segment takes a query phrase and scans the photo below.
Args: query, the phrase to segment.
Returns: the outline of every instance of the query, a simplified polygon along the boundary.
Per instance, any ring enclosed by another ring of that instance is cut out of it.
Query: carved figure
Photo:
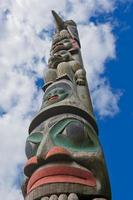
[[[22,188],[23,194],[25,200],[105,200],[111,200],[111,196],[110,185],[104,157],[100,143],[99,143],[97,126],[93,112],[89,91],[86,79],[86,75],[81,56],[80,49],[80,43],[77,30],[76,25],[72,20],[64,22],[54,11],[52,11],[56,24],[56,32],[53,38],[48,65],[48,72],[44,75],[45,81],[43,102],[40,110],[31,123],[29,129],[29,135],[27,138],[25,152],[28,160],[24,168],[24,174],[27,177]]]

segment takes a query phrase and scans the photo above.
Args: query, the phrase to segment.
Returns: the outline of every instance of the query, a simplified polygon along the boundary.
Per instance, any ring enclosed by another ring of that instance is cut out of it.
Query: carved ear
[[[58,14],[53,10],[52,9],[52,13],[55,20],[57,32],[59,32],[64,29],[64,22]]]

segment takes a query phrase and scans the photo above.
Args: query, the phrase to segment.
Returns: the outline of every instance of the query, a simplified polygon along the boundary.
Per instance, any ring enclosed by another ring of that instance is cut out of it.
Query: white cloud
[[[90,25],[80,25],[79,28],[80,37],[82,38],[82,50],[84,65],[86,69],[87,73],[87,77],[91,94],[94,107],[94,108],[98,113],[101,117],[109,116],[113,116],[118,112],[119,112],[118,102],[121,95],[121,93],[119,92],[114,93],[108,81],[105,81],[105,77],[100,75],[103,75],[105,71],[106,67],[106,61],[109,59],[114,59],[115,57],[115,39],[112,33],[112,28],[110,24],[109,23],[96,25],[93,23],[88,24]],[[100,96],[100,102],[98,101]]]
[[[100,82],[97,86],[92,93],[93,100],[94,104],[94,109],[98,110],[99,111],[99,115],[102,117],[109,116],[113,117],[115,114],[119,112],[118,102],[122,93],[119,91],[118,91],[115,93],[113,93],[112,89],[111,89],[109,84],[106,80],[102,79],[97,81]]]
[[[41,0],[1,0],[0,5],[0,25],[1,29],[0,34],[0,83],[1,87],[0,94],[0,111],[2,110],[4,114],[0,118],[1,135],[2,141],[0,148],[0,161],[1,165],[0,174],[0,193],[2,199],[11,200],[23,199],[19,191],[15,185],[15,181],[17,180],[17,166],[24,162],[25,158],[24,151],[25,139],[27,135],[28,126],[35,111],[38,111],[41,104],[42,96],[42,92],[35,87],[35,82],[38,77],[41,77],[46,66],[46,63],[41,62],[44,55],[47,61],[48,60],[50,47],[51,44],[49,35],[44,30],[51,30],[53,27],[53,21],[51,13],[51,10],[54,9],[67,19],[73,19],[79,23],[79,29],[81,41],[84,64],[87,71],[87,76],[92,94],[94,106],[100,116],[112,116],[119,111],[118,102],[120,94],[118,93],[114,93],[106,78],[100,78],[104,73],[106,67],[105,64],[108,59],[115,58],[115,39],[112,33],[112,26],[108,23],[96,25],[88,22],[88,19],[95,14],[112,12],[114,8],[113,1],[107,0],[57,0],[55,1],[51,0],[47,1]],[[40,33],[44,33],[42,39],[38,36]]]

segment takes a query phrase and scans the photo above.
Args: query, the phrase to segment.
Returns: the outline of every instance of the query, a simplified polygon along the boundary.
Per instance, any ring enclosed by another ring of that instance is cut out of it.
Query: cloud
[[[117,112],[118,114],[119,110],[118,102],[122,94],[121,91],[118,90],[118,91],[114,93],[110,87],[109,83],[106,80],[102,79],[97,82],[101,82],[95,89],[92,93],[94,105],[94,109],[98,110],[99,112],[100,117],[110,116],[113,117]]]
[[[82,38],[82,50],[84,65],[86,69],[89,86],[91,93],[94,108],[100,116],[101,117],[109,116],[113,116],[117,113],[119,112],[118,102],[120,98],[121,94],[121,92],[117,92],[115,93],[111,87],[109,82],[105,76],[104,78],[104,73],[106,69],[106,62],[110,59],[114,59],[115,57],[115,39],[112,33],[112,28],[110,24],[108,23],[95,25],[94,23],[91,23],[86,26],[87,25],[80,25],[79,28],[80,38]],[[99,102],[99,98],[100,96],[100,100]]]
[[[51,35],[53,31],[53,21],[51,13],[51,10],[54,9],[67,19],[72,19],[77,22],[81,40],[84,65],[87,72],[87,77],[92,96],[95,109],[101,117],[106,116],[112,116],[119,111],[118,102],[120,97],[120,93],[116,91],[114,93],[108,80],[104,75],[107,59],[115,59],[115,39],[112,33],[112,27],[110,23],[98,24],[94,24],[88,20],[93,16],[113,12],[114,8],[114,1],[106,0],[60,0],[52,1],[34,0],[2,0],[0,6],[0,25],[1,29],[0,34],[0,83],[1,87],[0,94],[0,121],[2,142],[0,146],[0,161],[1,165],[0,174],[1,178],[0,183],[0,193],[2,199],[11,200],[23,199],[17,185],[19,177],[18,173],[18,166],[23,165],[25,159],[24,150],[25,140],[27,136],[27,131],[31,120],[40,107],[42,98],[42,91],[35,85],[42,76],[43,72],[46,68],[51,42]]]

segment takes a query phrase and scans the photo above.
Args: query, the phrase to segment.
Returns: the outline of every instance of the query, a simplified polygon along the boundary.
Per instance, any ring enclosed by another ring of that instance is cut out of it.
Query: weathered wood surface
[[[44,95],[40,110],[32,121],[29,128],[29,135],[26,141],[26,149],[27,161],[24,168],[24,172],[27,178],[22,189],[25,200],[96,200],[111,200],[111,196],[110,185],[104,157],[98,136],[98,130],[92,107],[91,99],[86,78],[86,74],[83,63],[80,50],[81,47],[76,24],[74,21],[70,20],[64,21],[53,11],[53,15],[56,23],[56,31],[53,37],[48,64],[48,71],[44,73],[45,83],[43,87]]]

